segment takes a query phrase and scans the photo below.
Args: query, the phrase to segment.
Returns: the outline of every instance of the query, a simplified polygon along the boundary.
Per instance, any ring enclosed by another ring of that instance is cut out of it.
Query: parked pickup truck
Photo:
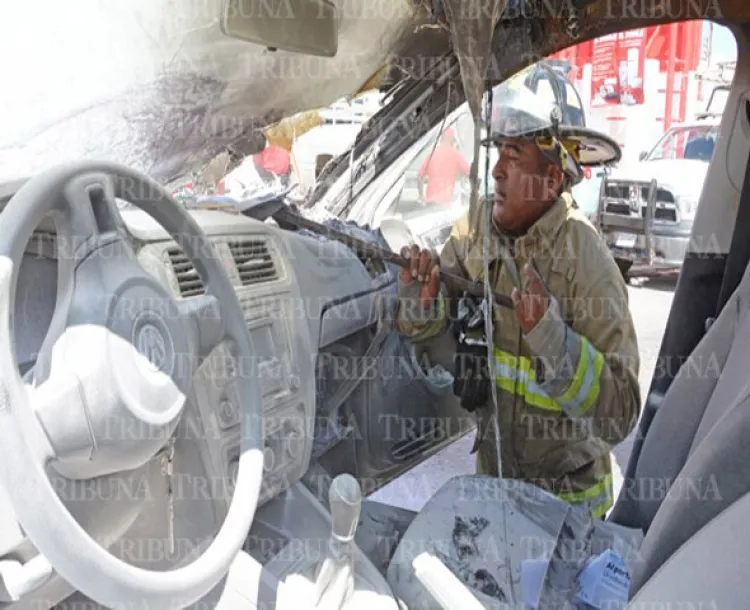
[[[639,274],[680,269],[688,246],[695,214],[708,167],[712,157],[721,116],[703,114],[702,118],[672,127],[662,136],[651,150],[642,152],[637,163],[616,168],[602,181],[596,220],[599,229],[626,276],[633,265],[639,268]]]

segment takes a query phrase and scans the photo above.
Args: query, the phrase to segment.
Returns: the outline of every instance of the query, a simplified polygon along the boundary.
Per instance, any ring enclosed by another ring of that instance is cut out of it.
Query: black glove
[[[491,381],[489,368],[488,347],[484,333],[484,310],[481,299],[464,294],[459,305],[459,313],[456,326],[456,337],[458,345],[454,360],[454,380],[453,393],[461,398],[461,406],[469,412],[473,412],[479,407],[486,405],[489,399],[491,389],[490,385]]]
[[[488,403],[490,395],[490,373],[488,363],[487,345],[483,341],[475,342],[460,341],[454,359],[454,383],[453,388],[454,394],[461,398],[461,406],[468,411],[472,412]]]

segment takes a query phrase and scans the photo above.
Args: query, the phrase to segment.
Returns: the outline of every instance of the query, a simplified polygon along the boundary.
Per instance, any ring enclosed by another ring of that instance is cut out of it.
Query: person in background
[[[278,179],[283,188],[290,187],[293,181],[299,183],[298,172],[291,153],[283,147],[267,144],[265,148],[259,153],[254,155],[253,159],[255,168],[264,183],[269,184]]]
[[[470,172],[470,166],[456,146],[455,134],[451,129],[447,129],[442,135],[437,147],[427,155],[419,170],[417,184],[419,200],[429,204],[450,205],[453,200],[456,184],[460,175],[468,179]],[[426,196],[424,190],[425,179],[427,183]]]

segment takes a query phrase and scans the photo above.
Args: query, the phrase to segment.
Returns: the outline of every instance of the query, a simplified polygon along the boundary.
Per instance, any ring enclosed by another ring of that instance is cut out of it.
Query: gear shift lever
[[[320,608],[340,608],[348,597],[354,585],[354,576],[352,546],[361,511],[362,495],[358,481],[352,475],[344,474],[336,477],[331,484],[329,492],[329,503],[331,512],[332,528],[328,552],[318,572],[316,580],[315,605]]]
[[[362,496],[359,484],[353,476],[346,474],[335,477],[329,490],[329,503],[332,516],[332,540],[341,543],[347,543],[352,541],[356,532],[361,510]]]

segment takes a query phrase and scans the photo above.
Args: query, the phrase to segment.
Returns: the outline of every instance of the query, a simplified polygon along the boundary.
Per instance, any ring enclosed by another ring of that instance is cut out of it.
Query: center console
[[[353,541],[359,521],[361,504],[361,492],[355,479],[343,474],[331,482],[329,498],[331,513],[300,483],[265,505],[258,512],[246,550],[247,555],[237,563],[243,567],[244,578],[230,576],[216,608],[222,610],[256,607],[248,604],[236,605],[238,599],[257,599],[257,607],[273,607],[279,610],[334,610],[366,608],[376,610],[398,610],[399,606],[384,577]],[[272,550],[264,543],[274,539],[276,548]],[[248,569],[254,566],[256,577],[248,577]]]
[[[356,544],[353,537],[359,525],[362,494],[356,479],[345,474],[332,480],[328,496],[329,508],[300,481],[310,467],[316,407],[316,355],[319,347],[372,323],[371,292],[382,288],[348,250],[338,243],[323,243],[242,217],[207,213],[205,218],[197,218],[222,259],[236,290],[256,355],[253,363],[240,362],[230,343],[218,347],[202,365],[195,379],[195,408],[209,441],[204,458],[212,475],[229,481],[229,499],[239,460],[240,413],[235,378],[242,373],[256,375],[261,379],[264,421],[264,474],[259,505],[246,546],[219,592],[215,605],[217,609],[266,607],[332,609],[363,607],[388,610],[399,608],[384,577]],[[202,295],[205,289],[197,272],[174,242],[162,239],[148,243],[139,251],[139,260],[161,278],[177,298],[187,299]],[[225,515],[229,503],[220,499],[216,508],[219,521]]]

